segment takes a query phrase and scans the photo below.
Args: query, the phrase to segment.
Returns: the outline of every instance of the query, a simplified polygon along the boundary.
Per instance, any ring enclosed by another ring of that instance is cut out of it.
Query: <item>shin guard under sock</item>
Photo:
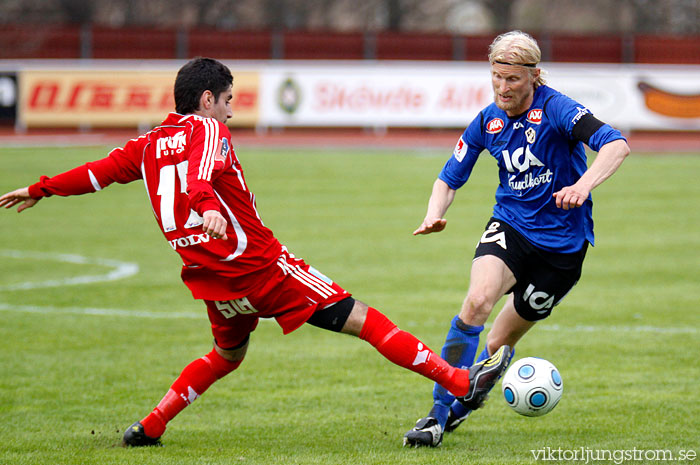
[[[386,358],[391,362],[420,374],[442,385],[456,395],[462,396],[466,394],[469,385],[468,370],[459,369],[451,366],[411,334],[401,330],[382,313],[370,307],[359,337],[372,345]]]
[[[202,394],[217,380],[234,370],[240,365],[241,361],[233,362],[225,359],[213,349],[209,354],[194,361],[187,365],[180,375],[172,385],[167,393],[153,411],[145,418],[141,422],[144,427],[144,431],[147,436],[155,438],[160,437],[166,429],[166,424],[180,412]]]
[[[453,318],[441,352],[442,358],[446,360],[450,365],[460,368],[467,368],[473,364],[474,359],[479,342],[480,333],[483,331],[484,327],[467,325],[460,320],[458,315]],[[454,395],[442,385],[436,383],[433,389],[434,404],[429,416],[436,418],[441,426],[445,426],[451,404],[455,401]]]

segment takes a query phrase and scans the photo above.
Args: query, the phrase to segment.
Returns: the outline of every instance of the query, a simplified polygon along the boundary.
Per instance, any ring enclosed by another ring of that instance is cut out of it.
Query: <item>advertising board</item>
[[[173,84],[176,71],[138,69],[134,70],[48,69],[23,70],[20,74],[20,95],[19,116],[24,127],[72,127],[79,126],[102,127],[121,127],[150,126],[160,123],[170,111],[174,111]],[[254,126],[258,120],[258,73],[245,71],[237,73],[232,104],[236,116],[231,121],[231,125]]]

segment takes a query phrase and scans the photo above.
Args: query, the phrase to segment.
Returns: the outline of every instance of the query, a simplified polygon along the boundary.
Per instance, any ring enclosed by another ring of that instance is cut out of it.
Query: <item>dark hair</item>
[[[209,58],[197,57],[185,64],[178,72],[174,86],[174,95],[176,112],[182,114],[190,114],[199,109],[199,100],[204,91],[208,90],[212,92],[217,102],[220,94],[228,89],[232,84],[233,78],[229,69],[219,61]]]

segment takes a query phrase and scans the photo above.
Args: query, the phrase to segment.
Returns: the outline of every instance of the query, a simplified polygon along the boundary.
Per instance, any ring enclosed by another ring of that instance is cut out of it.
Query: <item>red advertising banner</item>
[[[20,73],[20,94],[18,111],[20,122],[26,127],[71,127],[80,126],[103,127],[121,127],[150,126],[160,123],[168,112],[174,111],[173,85],[176,71],[148,71],[102,70],[96,71],[71,69],[67,70],[28,70]],[[235,76],[232,105],[235,114],[228,124],[234,126],[255,126],[258,120],[259,82],[258,72],[237,72]]]

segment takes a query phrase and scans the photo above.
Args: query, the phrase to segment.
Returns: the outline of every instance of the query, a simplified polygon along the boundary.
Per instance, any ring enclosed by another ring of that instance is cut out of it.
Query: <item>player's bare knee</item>
[[[470,293],[464,301],[459,317],[464,323],[470,325],[480,325],[484,323],[489,316],[493,308],[493,302],[485,294],[479,293]]]
[[[226,360],[232,362],[241,362],[245,357],[247,351],[249,340],[247,337],[246,340],[240,345],[233,348],[228,349],[220,348],[216,342],[214,342],[214,348],[219,355]]]
[[[341,331],[346,334],[357,336],[359,336],[365,321],[367,315],[368,305],[356,299],[354,305]]]

